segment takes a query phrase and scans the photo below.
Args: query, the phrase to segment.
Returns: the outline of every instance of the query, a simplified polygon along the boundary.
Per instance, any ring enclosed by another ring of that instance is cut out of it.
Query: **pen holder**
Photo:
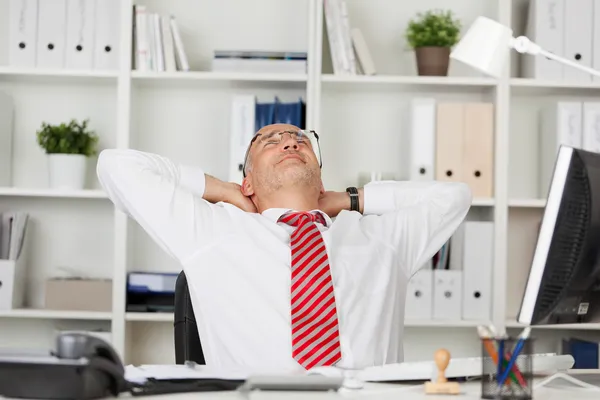
[[[533,368],[532,364],[533,348],[532,340],[506,337],[500,338],[482,338],[482,365],[481,398],[486,399],[532,399],[533,379]]]

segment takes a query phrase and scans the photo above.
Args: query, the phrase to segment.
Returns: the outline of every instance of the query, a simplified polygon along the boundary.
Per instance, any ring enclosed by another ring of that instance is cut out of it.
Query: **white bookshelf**
[[[545,202],[537,190],[537,109],[552,99],[600,96],[600,85],[541,81],[520,78],[517,53],[511,53],[512,69],[499,79],[491,79],[452,62],[448,77],[417,77],[413,52],[405,49],[402,32],[408,20],[419,11],[434,8],[452,8],[467,28],[477,15],[486,15],[511,26],[521,34],[524,0],[424,0],[417,3],[382,0],[348,0],[350,23],[360,28],[370,48],[379,76],[333,76],[323,21],[321,0],[300,0],[292,2],[276,0],[210,0],[138,1],[154,11],[177,16],[193,72],[166,73],[131,71],[132,0],[121,1],[120,39],[120,69],[113,71],[26,70],[7,67],[7,51],[0,40],[0,89],[13,95],[17,111],[14,132],[13,186],[0,188],[0,208],[28,211],[32,218],[32,240],[27,299],[29,309],[0,311],[0,342],[4,346],[49,346],[57,327],[110,328],[114,346],[127,363],[174,362],[172,313],[125,313],[126,273],[135,270],[178,272],[181,268],[163,253],[135,223],[116,210],[102,192],[95,176],[95,159],[90,160],[89,187],[82,191],[53,191],[48,189],[44,155],[35,142],[35,132],[42,122],[90,118],[91,126],[100,134],[100,148],[131,148],[159,153],[187,164],[196,164],[217,177],[226,179],[230,102],[232,94],[253,93],[261,100],[302,98],[307,102],[307,126],[319,132],[324,159],[323,180],[329,190],[340,190],[377,170],[404,180],[408,154],[405,145],[408,101],[415,96],[430,96],[440,99],[492,101],[495,105],[494,198],[474,199],[468,218],[495,222],[493,323],[500,328],[519,329],[515,319],[535,241],[536,225],[541,219]],[[113,278],[113,310],[108,313],[57,311],[43,309],[43,281],[63,267],[70,267],[88,275]],[[454,356],[477,356],[481,353],[474,327],[485,321],[427,321],[407,320],[404,339],[406,360],[429,359],[437,347],[448,347]],[[307,75],[210,73],[210,60],[214,48],[308,51],[309,66]],[[592,333],[600,328],[592,323],[581,326],[535,329],[550,349],[559,336],[577,330]],[[0,0],[0,26],[7,26],[7,0]],[[7,29],[0,27],[0,39],[7,39]]]

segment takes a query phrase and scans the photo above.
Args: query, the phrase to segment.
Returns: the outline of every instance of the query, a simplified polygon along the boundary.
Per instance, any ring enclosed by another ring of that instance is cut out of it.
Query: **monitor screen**
[[[600,270],[600,154],[589,152],[566,146],[561,146],[558,152],[543,217],[529,274],[518,317],[518,322],[529,325],[587,322],[593,313],[600,305],[595,299]]]

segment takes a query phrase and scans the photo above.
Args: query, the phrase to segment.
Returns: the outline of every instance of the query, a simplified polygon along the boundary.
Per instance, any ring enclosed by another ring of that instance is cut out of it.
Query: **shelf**
[[[515,94],[525,95],[530,94],[547,94],[551,93],[558,94],[566,94],[570,92],[577,93],[587,92],[596,95],[600,93],[600,83],[594,81],[586,82],[569,81],[532,79],[526,78],[511,78],[510,83],[512,90]]]
[[[335,84],[336,86],[349,85],[377,85],[380,89],[393,84],[395,89],[398,86],[404,86],[423,89],[429,87],[443,89],[460,88],[464,89],[468,88],[483,89],[497,86],[497,80],[492,78],[472,77],[445,77],[423,76],[411,76],[377,75],[370,76],[362,75],[343,75],[325,74],[321,76],[322,83]]]
[[[79,84],[83,82],[99,82],[114,81],[115,84],[118,76],[118,71],[84,70],[48,69],[33,69],[9,67],[2,66],[0,69],[0,81],[13,81],[37,83],[45,81],[49,82],[54,80],[65,81],[71,80]]]
[[[543,325],[531,326],[532,329],[557,330],[600,330],[600,323],[582,323],[580,324],[567,324],[547,325]],[[515,320],[509,320],[506,324],[506,328],[523,328],[527,326],[519,323]]]
[[[491,322],[482,321],[460,320],[427,320],[405,320],[405,327],[429,327],[436,328],[434,327],[445,328],[475,328],[480,325],[489,325]]]
[[[472,202],[472,206],[494,206],[495,204],[495,200],[492,198],[474,198]]]
[[[162,313],[156,312],[157,313],[149,312],[126,312],[126,321],[132,321],[155,322],[173,322],[174,318],[174,314],[165,312],[166,313]]]
[[[544,199],[511,199],[508,203],[509,207],[518,208],[544,208],[546,204],[546,200]]]
[[[54,198],[70,198],[93,199],[106,199],[108,198],[105,192],[101,190],[68,190],[46,189],[24,188],[0,187],[0,197],[31,197]]]
[[[13,310],[0,310],[0,318],[11,318],[34,319],[61,319],[68,320],[66,319],[75,320],[112,320],[112,312],[78,311],[47,310],[43,309],[15,309]]]

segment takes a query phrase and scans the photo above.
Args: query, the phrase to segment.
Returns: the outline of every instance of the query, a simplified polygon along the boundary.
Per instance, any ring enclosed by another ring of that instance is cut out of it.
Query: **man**
[[[201,169],[177,164],[161,156],[132,150],[105,150],[100,154],[97,170],[100,181],[112,201],[141,225],[162,248],[181,263],[187,278],[207,366],[291,370],[333,365],[344,368],[357,368],[403,361],[402,342],[406,288],[409,278],[436,253],[451,236],[467,214],[471,201],[470,191],[465,184],[436,182],[378,182],[344,192],[325,191],[321,180],[320,155],[317,134],[290,125],[276,124],[261,128],[250,143],[244,167],[244,178],[241,185],[221,181],[204,173]]]

